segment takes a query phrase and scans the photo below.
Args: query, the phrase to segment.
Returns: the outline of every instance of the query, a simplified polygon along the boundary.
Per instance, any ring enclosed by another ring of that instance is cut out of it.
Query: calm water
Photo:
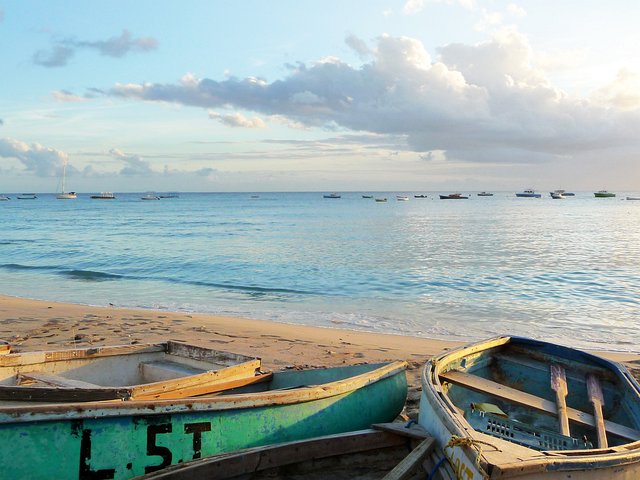
[[[248,194],[180,194],[180,198],[141,202],[139,194],[120,194],[115,201],[90,200],[85,194],[74,200],[57,200],[51,195],[39,195],[39,199],[0,201],[0,294],[79,303],[229,314],[292,323],[470,340],[506,333],[531,336],[580,347],[640,351],[640,202],[624,201],[625,192],[612,199],[596,199],[588,192],[563,200],[519,199],[510,192],[463,200],[415,199],[399,203],[394,193],[376,194],[390,198],[388,203],[377,203],[356,193],[342,194],[342,199],[324,199],[320,193],[261,193],[257,199]]]

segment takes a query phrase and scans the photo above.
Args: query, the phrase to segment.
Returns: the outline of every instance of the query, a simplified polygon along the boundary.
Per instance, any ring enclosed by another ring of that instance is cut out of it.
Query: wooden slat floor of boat
[[[41,372],[30,372],[28,373],[20,373],[18,376],[18,383],[21,384],[26,383],[23,381],[31,382],[35,382],[47,385],[65,388],[87,388],[91,389],[100,388],[104,388],[99,385],[87,382],[67,378],[56,375],[48,374]]]
[[[454,370],[440,374],[440,378],[445,381],[500,398],[553,415],[557,415],[557,408],[555,403],[537,396],[470,374],[459,371]],[[640,440],[640,431],[625,426],[620,424],[605,420],[605,425],[607,432],[629,440]],[[593,415],[571,408],[567,408],[569,419],[578,423],[592,427],[597,426]]]

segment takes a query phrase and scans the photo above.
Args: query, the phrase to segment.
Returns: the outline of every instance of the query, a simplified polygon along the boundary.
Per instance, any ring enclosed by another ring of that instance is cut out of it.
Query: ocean
[[[615,198],[596,199],[590,191],[560,200],[551,199],[546,191],[542,199],[515,198],[514,192],[500,192],[491,197],[479,197],[473,192],[468,200],[440,200],[435,192],[349,192],[334,200],[315,193],[183,193],[177,198],[141,202],[141,194],[116,194],[117,200],[93,200],[81,193],[77,200],[56,200],[53,194],[39,194],[37,199],[0,202],[0,293],[20,297],[85,304],[221,314],[299,324],[468,341],[504,334],[529,336],[581,348],[640,352],[640,202],[625,201],[626,192]],[[363,193],[388,198],[386,204],[362,197]],[[408,195],[409,201],[396,201],[396,195]]]

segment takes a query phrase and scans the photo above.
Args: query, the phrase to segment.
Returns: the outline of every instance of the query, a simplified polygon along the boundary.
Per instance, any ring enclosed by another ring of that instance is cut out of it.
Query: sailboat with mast
[[[74,192],[67,192],[65,191],[66,169],[67,165],[67,161],[65,161],[63,165],[63,170],[61,182],[61,193],[57,194],[56,198],[59,199],[76,199],[78,195]]]

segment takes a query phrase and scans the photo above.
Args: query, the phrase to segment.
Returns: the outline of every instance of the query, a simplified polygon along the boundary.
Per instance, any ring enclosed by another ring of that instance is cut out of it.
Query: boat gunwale
[[[424,367],[421,377],[423,395],[433,411],[428,413],[437,416],[452,436],[473,437],[474,433],[484,434],[474,429],[458,411],[455,405],[444,391],[439,375],[448,364],[474,353],[478,353],[511,343],[548,346],[573,355],[578,354],[584,360],[590,361],[615,373],[619,380],[640,395],[640,385],[621,364],[578,349],[517,336],[499,336],[484,341],[466,345],[433,357]],[[491,477],[515,477],[537,472],[566,471],[575,471],[579,469],[602,469],[634,463],[640,461],[640,439],[617,446],[601,449],[554,451],[555,450],[540,451],[540,457],[525,459],[520,458],[517,462],[501,463],[489,462],[478,448],[470,445],[456,446],[466,458],[479,460],[478,464],[485,472],[491,471]]]
[[[288,405],[304,402],[320,400],[348,393],[405,372],[408,364],[405,360],[372,364],[371,370],[360,374],[323,384],[286,389],[260,392],[227,394],[222,396],[204,396],[176,399],[145,400],[81,402],[50,404],[0,407],[0,424],[65,420],[71,418],[75,419],[129,416],[173,414],[199,412],[212,410],[217,411],[245,409],[278,405]]]

